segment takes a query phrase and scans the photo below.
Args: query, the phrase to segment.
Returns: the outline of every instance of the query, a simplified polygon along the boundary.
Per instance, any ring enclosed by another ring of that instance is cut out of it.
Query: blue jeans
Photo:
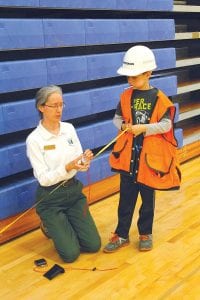
[[[140,235],[151,234],[153,225],[154,214],[155,198],[155,190],[144,186],[138,183],[134,183],[133,178],[125,175],[120,175],[120,197],[118,209],[118,223],[117,227],[115,231],[120,237],[126,238],[128,237],[131,224],[135,207],[137,200],[139,192],[142,199],[142,203],[139,212],[139,216],[137,224],[139,233]]]

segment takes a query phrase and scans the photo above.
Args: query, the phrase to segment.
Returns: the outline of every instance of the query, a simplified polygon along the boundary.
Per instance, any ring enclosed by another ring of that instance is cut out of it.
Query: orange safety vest
[[[172,127],[171,130],[163,134],[159,134],[147,136],[144,137],[139,163],[138,173],[136,177],[136,182],[145,185],[154,189],[163,190],[180,189],[181,174],[177,157],[177,142],[174,136],[174,131]],[[113,171],[116,171],[120,173],[124,173],[128,175],[132,175],[130,168],[130,164],[132,156],[133,141],[134,137],[131,133],[125,132],[122,136],[117,139],[109,158],[110,165]],[[175,114],[175,108],[173,104],[162,91],[158,90],[157,99],[149,123],[155,123],[160,121],[169,108],[170,113],[170,117],[173,122]],[[133,123],[131,109],[131,98],[133,91],[132,87],[122,92],[121,99],[121,105],[123,120],[127,123]]]

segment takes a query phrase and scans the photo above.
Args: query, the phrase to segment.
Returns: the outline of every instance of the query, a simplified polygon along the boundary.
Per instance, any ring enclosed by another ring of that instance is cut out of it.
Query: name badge
[[[56,149],[56,146],[54,145],[44,145],[44,150],[52,150]]]

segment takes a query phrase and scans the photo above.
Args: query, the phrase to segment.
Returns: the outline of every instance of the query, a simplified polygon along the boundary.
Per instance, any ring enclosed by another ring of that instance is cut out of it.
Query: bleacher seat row
[[[98,54],[82,56],[62,57],[16,61],[0,62],[0,93],[37,88],[51,84],[65,84],[84,81],[94,80],[118,76],[116,71],[123,57],[124,53],[120,52],[118,53]],[[153,50],[156,58],[158,67],[157,70],[162,70],[176,67],[176,57],[175,48],[162,48]]]
[[[0,174],[0,178],[19,173],[30,169],[30,164],[26,156],[26,147],[24,142],[19,142],[21,143],[16,143],[11,145],[2,147],[0,150],[0,159],[1,165]],[[113,124],[111,120],[106,120],[108,121],[103,121],[94,125],[88,125],[78,128],[77,132],[83,147],[85,149],[89,148],[92,149],[98,148],[110,142],[116,135],[117,131]],[[175,134],[178,142],[179,148],[182,147],[181,131],[179,129],[175,129]]]
[[[63,120],[69,120],[89,115],[111,110],[115,109],[117,104],[119,100],[119,96],[123,89],[127,87],[127,84],[121,84],[117,85],[87,90],[64,94],[64,102],[66,103],[66,107],[63,113]],[[0,135],[32,128],[34,128],[39,121],[38,114],[35,108],[35,99],[29,99],[15,102],[13,98],[13,102],[6,103],[0,104]],[[177,91],[177,80],[176,76],[167,76],[165,77],[155,78],[150,81],[152,85],[159,88],[163,91],[169,96],[176,95]]]
[[[14,184],[7,184],[0,188],[0,219],[3,219],[21,212],[27,209],[33,205],[35,201],[35,192],[37,185],[36,180],[32,177],[18,181]],[[90,176],[91,180],[90,183],[99,181],[103,178],[113,175],[110,169],[108,162],[108,153],[106,152],[94,160],[91,165],[90,172]],[[78,178],[85,184],[89,184],[85,173],[78,173]]]
[[[119,9],[121,10],[126,9],[149,10],[165,10],[169,11],[173,9],[173,0],[161,0],[163,1],[157,0],[131,0],[133,1],[127,0],[103,0],[99,1],[89,0],[72,0],[74,1],[68,0],[28,0],[30,1],[24,0],[0,0],[0,5],[5,6],[18,6],[41,7],[53,7],[60,8],[58,7],[67,8],[75,8],[75,9],[79,8],[102,9]]]
[[[83,46],[86,45],[123,43],[152,41],[171,40],[175,38],[174,19],[157,19],[119,20],[121,19],[113,20],[96,19],[92,20],[86,19],[85,20],[77,19],[59,20],[61,19],[0,19],[0,50],[15,49],[41,48],[54,47],[75,46],[79,45]]]

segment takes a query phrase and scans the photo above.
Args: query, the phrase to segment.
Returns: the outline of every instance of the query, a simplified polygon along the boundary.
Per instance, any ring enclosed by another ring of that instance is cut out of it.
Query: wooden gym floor
[[[200,196],[200,175],[199,170],[200,158],[196,158],[185,163],[181,166],[183,178],[180,191],[164,192],[157,192],[157,196],[154,227],[154,249],[150,252],[142,253],[137,250],[138,236],[136,225],[139,204],[136,208],[130,233],[131,244],[112,254],[106,254],[101,251],[95,254],[82,254],[77,261],[71,264],[65,264],[60,260],[53,247],[52,242],[44,237],[39,229],[0,246],[0,300],[35,300],[41,299],[46,300],[63,299],[108,300],[112,299],[163,300],[200,300],[200,208],[199,204]],[[104,200],[89,206],[95,219],[102,238],[102,246],[104,246],[115,227],[117,217],[118,193]],[[66,268],[65,273],[58,276],[51,281],[47,280],[42,274],[33,270],[33,260],[45,257],[48,263],[48,269],[56,263]],[[72,268],[92,269],[96,267],[97,271],[85,270],[76,270]],[[113,270],[99,271],[98,269],[118,268]]]

